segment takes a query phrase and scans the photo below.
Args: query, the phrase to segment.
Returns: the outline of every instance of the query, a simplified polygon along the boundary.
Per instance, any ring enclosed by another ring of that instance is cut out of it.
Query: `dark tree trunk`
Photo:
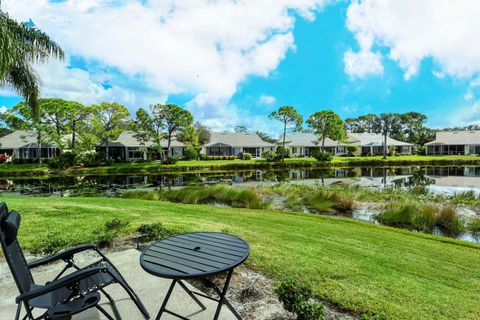
[[[41,131],[37,129],[37,153],[38,163],[41,164],[42,164],[41,151]]]
[[[287,124],[285,120],[284,125],[283,137],[282,150],[282,162],[284,162],[285,154],[285,146],[286,132],[286,128]]]
[[[387,144],[387,132],[385,129],[384,134],[384,146],[383,155],[383,159],[387,159],[387,147],[388,149]]]
[[[106,149],[105,160],[108,160],[109,156],[109,141],[107,138],[105,141],[106,145]]]
[[[71,148],[73,149],[75,148],[76,140],[76,124],[75,120],[72,124],[72,135]]]
[[[170,150],[171,142],[172,132],[169,132],[168,135],[167,150],[167,157],[171,157],[172,155]]]
[[[323,154],[324,150],[325,140],[326,139],[325,134],[322,139],[321,151]]]

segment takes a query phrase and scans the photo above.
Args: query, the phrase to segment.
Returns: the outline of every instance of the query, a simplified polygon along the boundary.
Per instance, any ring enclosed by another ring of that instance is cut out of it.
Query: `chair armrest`
[[[16,302],[17,304],[21,302],[30,300],[61,288],[67,288],[71,286],[75,286],[80,280],[87,278],[98,273],[107,272],[109,270],[105,267],[101,267],[100,266],[81,270],[73,273],[54,281],[50,282],[43,286],[22,294],[16,297]]]
[[[59,260],[67,260],[71,258],[76,254],[85,251],[90,250],[94,250],[98,252],[97,246],[94,244],[85,244],[87,245],[82,245],[68,249],[67,249],[56,254],[55,255],[30,262],[28,265],[30,269],[50,263]]]

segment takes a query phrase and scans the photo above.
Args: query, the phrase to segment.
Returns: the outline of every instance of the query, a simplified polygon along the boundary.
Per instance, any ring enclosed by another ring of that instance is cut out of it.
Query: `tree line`
[[[208,129],[199,123],[193,123],[193,117],[188,110],[174,104],[159,104],[151,105],[148,111],[142,108],[138,109],[133,119],[127,107],[115,102],[105,102],[89,106],[85,106],[80,103],[56,98],[38,99],[37,106],[34,111],[27,102],[21,102],[0,115],[4,134],[17,130],[33,131],[36,136],[39,162],[41,162],[41,151],[42,145],[53,144],[62,149],[68,149],[77,154],[91,150],[100,143],[106,148],[105,157],[108,157],[110,143],[118,137],[123,130],[133,131],[137,139],[152,148],[154,152],[162,153],[161,141],[167,141],[167,150],[170,150],[171,142],[175,138],[193,148],[205,143],[210,139],[210,133]],[[167,153],[167,157],[172,155]]]

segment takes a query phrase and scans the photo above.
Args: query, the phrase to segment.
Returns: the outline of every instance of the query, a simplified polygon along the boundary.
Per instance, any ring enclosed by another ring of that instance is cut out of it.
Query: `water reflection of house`
[[[427,175],[435,180],[435,185],[441,186],[458,187],[480,188],[480,167],[428,167],[426,171],[427,171]]]

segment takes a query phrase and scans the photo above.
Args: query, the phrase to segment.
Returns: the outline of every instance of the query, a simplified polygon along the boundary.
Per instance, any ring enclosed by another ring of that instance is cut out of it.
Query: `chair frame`
[[[69,296],[63,301],[56,304],[66,304],[80,298],[83,298],[90,293],[99,291],[110,301],[115,318],[114,318],[101,306],[97,304],[91,307],[97,308],[108,320],[122,320],[114,299],[103,289],[108,286],[117,283],[124,289],[142,314],[145,319],[149,319],[150,317],[148,312],[139,298],[110,260],[99,250],[95,244],[87,244],[67,249],[57,254],[28,263],[24,261],[29,272],[38,267],[47,265],[54,262],[63,261],[66,265],[54,279],[39,287],[23,292],[21,285],[17,277],[14,273],[13,265],[6,253],[7,263],[8,263],[21,294],[16,297],[17,310],[16,311],[15,320],[19,320],[22,312],[22,306],[26,313],[21,320],[32,320],[51,319],[48,315],[48,309],[36,318],[33,314],[34,309],[38,309],[40,307],[32,307],[29,302],[30,300],[63,288],[67,288],[70,292]],[[100,259],[93,263],[87,266],[82,268],[75,263],[74,259],[75,255],[86,251],[94,251],[99,255]],[[87,289],[79,290],[80,281],[99,274],[100,273],[106,273],[110,276],[112,280],[106,283],[97,283]],[[3,251],[6,252],[7,246],[5,239],[0,235],[0,240]],[[0,203],[0,209],[7,211],[5,217],[10,214],[6,208],[6,204]],[[0,226],[3,234],[3,221],[0,221]],[[18,246],[19,253],[23,255],[22,249]],[[72,273],[64,274],[70,270],[74,271]],[[68,315],[65,319],[69,319]],[[15,241],[17,241],[15,234]]]

